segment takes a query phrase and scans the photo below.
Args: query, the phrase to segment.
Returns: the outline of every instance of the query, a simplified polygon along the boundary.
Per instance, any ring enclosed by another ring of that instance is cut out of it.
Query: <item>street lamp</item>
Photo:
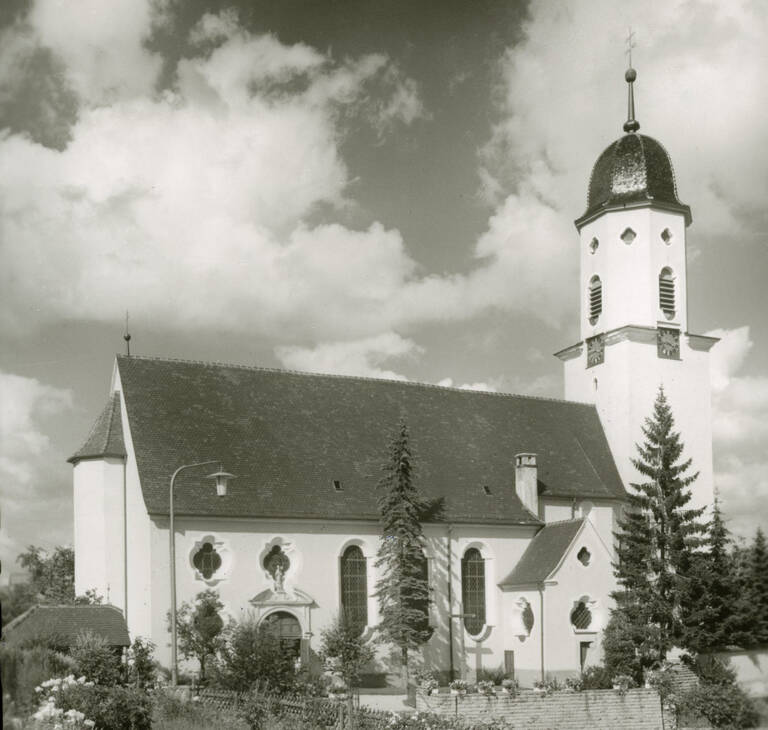
[[[183,470],[215,464],[219,464],[219,471],[206,477],[216,480],[217,496],[225,496],[227,491],[227,482],[230,478],[234,478],[232,474],[224,472],[218,460],[211,460],[181,466],[175,470],[170,480],[169,495],[169,536],[170,556],[171,590],[171,681],[172,686],[177,686],[178,677],[177,658],[177,634],[175,545],[174,506],[174,486],[177,475]]]

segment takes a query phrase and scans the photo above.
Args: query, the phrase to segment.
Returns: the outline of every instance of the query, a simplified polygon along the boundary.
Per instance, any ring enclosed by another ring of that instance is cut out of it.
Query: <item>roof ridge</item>
[[[409,386],[499,397],[516,398],[558,403],[595,408],[594,404],[584,402],[546,396],[540,396],[494,391],[475,390],[418,381],[400,380],[367,376],[312,372],[292,369],[278,368],[215,361],[157,356],[137,355],[123,355],[118,353],[115,357],[119,360],[139,360],[191,364],[224,367],[258,372],[281,373],[303,376],[355,380],[367,382],[396,383]]]
[[[568,523],[582,522],[586,519],[584,517],[574,518],[570,518],[547,523],[544,524],[544,528],[552,526],[562,525]]]
[[[113,426],[113,422],[115,415],[116,396],[118,396],[117,391],[113,391],[109,400],[109,414],[106,431],[105,432],[102,448],[105,452],[110,442]]]

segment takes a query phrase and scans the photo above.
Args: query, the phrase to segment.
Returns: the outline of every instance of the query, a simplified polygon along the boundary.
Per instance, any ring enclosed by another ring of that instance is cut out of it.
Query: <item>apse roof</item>
[[[82,447],[67,460],[72,463],[89,458],[116,457],[125,457],[126,453],[123,438],[120,398],[119,393],[115,392],[110,397],[94,424],[88,437]]]
[[[176,480],[175,509],[179,514],[242,517],[292,517],[328,519],[378,519],[377,490],[391,437],[402,415],[408,424],[414,456],[415,482],[424,499],[443,506],[433,517],[439,521],[537,525],[541,522],[524,507],[515,493],[515,454],[525,452],[538,454],[539,493],[552,496],[624,499],[626,495],[596,411],[592,405],[530,397],[462,390],[407,382],[293,372],[213,363],[118,356],[118,370],[146,508],[152,514],[167,515],[169,479],[180,465],[215,459],[234,476],[226,497],[217,497],[211,482],[204,478],[214,467],[183,471]]]

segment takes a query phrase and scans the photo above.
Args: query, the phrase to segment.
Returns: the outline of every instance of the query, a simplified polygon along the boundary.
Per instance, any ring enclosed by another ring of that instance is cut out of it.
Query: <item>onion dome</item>
[[[611,144],[599,157],[593,168],[589,185],[587,211],[574,223],[580,228],[606,211],[638,207],[653,207],[683,213],[688,226],[692,220],[690,208],[678,199],[673,167],[670,158],[663,146],[653,138],[638,133],[640,125],[634,117],[633,83],[637,73],[630,67],[625,76],[629,86],[628,119],[623,128],[626,134]]]

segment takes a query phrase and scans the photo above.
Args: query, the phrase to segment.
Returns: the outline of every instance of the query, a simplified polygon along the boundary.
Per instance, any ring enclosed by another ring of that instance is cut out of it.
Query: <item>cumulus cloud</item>
[[[713,392],[713,423],[715,474],[715,483],[722,499],[724,511],[732,521],[730,527],[740,535],[749,535],[763,520],[768,508],[768,453],[765,448],[768,443],[768,377],[747,375],[741,372],[753,346],[747,326],[731,330],[718,329],[707,334],[722,339],[711,352],[711,373]]]
[[[51,502],[59,497],[50,493],[50,477],[62,456],[52,447],[46,426],[50,419],[70,411],[72,407],[72,391],[51,386],[34,379],[0,371],[0,479],[2,483],[2,530],[0,534],[0,552],[5,562],[24,545],[18,541],[40,513],[50,509]]]
[[[535,0],[529,5],[523,40],[507,50],[501,62],[498,95],[500,118],[484,151],[480,187],[487,201],[502,211],[511,205],[516,217],[529,222],[556,213],[548,233],[558,239],[550,242],[530,224],[526,251],[539,269],[538,256],[553,263],[549,276],[558,285],[549,289],[547,302],[561,314],[568,301],[557,292],[572,292],[573,268],[552,258],[554,252],[574,243],[571,221],[585,210],[588,175],[600,151],[622,134],[621,126],[626,116],[626,86],[623,80],[623,42],[630,24],[638,41],[633,61],[639,73],[636,88],[637,112],[642,132],[661,140],[671,154],[681,199],[692,206],[696,236],[752,238],[757,212],[761,210],[768,191],[768,128],[763,122],[762,70],[768,63],[768,19],[757,3],[745,0],[715,6],[705,0],[677,0],[647,3],[638,14],[636,2],[602,0],[574,5],[546,0]],[[527,291],[533,282],[525,277],[520,286]]]
[[[422,350],[411,340],[405,339],[394,333],[385,333],[377,336],[354,341],[322,343],[312,348],[307,348],[292,346],[283,346],[276,349],[277,358],[288,368],[311,372],[363,376],[396,380],[407,380],[406,376],[381,367],[387,361],[417,356]]]

